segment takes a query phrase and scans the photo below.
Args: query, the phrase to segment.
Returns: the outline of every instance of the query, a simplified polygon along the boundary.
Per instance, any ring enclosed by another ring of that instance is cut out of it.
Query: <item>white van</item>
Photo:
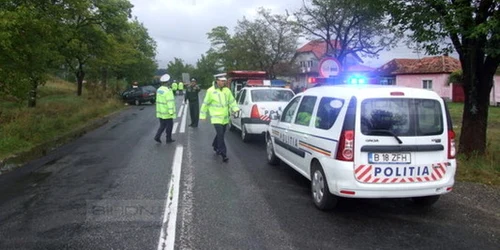
[[[273,116],[266,135],[267,147],[267,159],[270,164],[277,164],[281,160],[310,180],[313,200],[318,209],[329,209],[335,207],[338,201],[337,197],[364,198],[412,198],[414,202],[420,205],[433,205],[441,195],[450,192],[454,184],[454,177],[456,169],[454,133],[451,119],[445,102],[435,92],[421,89],[392,86],[368,85],[337,85],[311,88],[297,95],[287,104],[281,116]]]

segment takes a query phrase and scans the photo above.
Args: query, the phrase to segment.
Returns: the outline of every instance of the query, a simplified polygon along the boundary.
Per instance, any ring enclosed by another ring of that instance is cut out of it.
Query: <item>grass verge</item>
[[[500,107],[490,107],[488,119],[487,138],[487,154],[484,156],[478,156],[467,159],[459,155],[457,156],[458,166],[456,179],[459,181],[476,182],[496,186],[500,186]],[[449,108],[457,136],[456,142],[458,147],[462,119],[463,109],[463,104],[459,103],[449,103]]]
[[[86,90],[81,97],[76,96],[76,85],[57,79],[53,79],[43,86],[39,87],[39,95],[36,108],[27,108],[25,103],[21,104],[10,102],[7,100],[0,100],[0,143],[0,161],[8,157],[28,150],[82,126],[93,120],[103,117],[124,107],[123,103],[115,98],[105,98],[92,94],[88,94]]]

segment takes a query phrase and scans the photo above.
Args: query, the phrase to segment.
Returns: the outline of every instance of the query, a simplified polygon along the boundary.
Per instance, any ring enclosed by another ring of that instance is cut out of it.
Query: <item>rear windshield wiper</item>
[[[388,135],[392,136],[397,140],[399,144],[400,144],[404,143],[402,141],[396,134],[389,130],[371,130],[366,134],[371,135]]]

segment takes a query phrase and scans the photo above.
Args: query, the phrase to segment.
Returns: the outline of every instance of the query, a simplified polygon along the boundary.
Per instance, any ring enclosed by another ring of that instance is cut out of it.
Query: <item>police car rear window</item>
[[[253,102],[277,102],[275,101],[283,102],[287,102],[291,99],[292,99],[294,95],[292,91],[287,90],[273,89],[261,89],[257,90],[255,89],[251,91],[251,97]]]
[[[437,100],[427,99],[393,98],[379,98],[375,99],[367,99],[361,102],[361,131],[364,135],[385,134],[382,132],[390,132],[398,136],[415,136],[438,135],[443,134],[443,117],[441,104]]]

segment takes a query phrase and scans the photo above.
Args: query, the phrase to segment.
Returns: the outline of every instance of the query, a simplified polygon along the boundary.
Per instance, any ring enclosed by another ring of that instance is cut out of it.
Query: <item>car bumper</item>
[[[247,133],[250,134],[263,134],[267,131],[268,127],[269,121],[265,121],[260,119],[250,118],[243,118],[242,121],[243,124],[245,124]]]
[[[322,164],[328,182],[329,188],[331,193],[338,196],[353,198],[405,198],[447,194],[451,191],[454,184],[454,178],[456,170],[456,163],[454,162],[449,166],[443,178],[436,181],[426,182],[402,183],[362,183],[355,179],[353,163],[349,163],[330,159],[328,163]]]

